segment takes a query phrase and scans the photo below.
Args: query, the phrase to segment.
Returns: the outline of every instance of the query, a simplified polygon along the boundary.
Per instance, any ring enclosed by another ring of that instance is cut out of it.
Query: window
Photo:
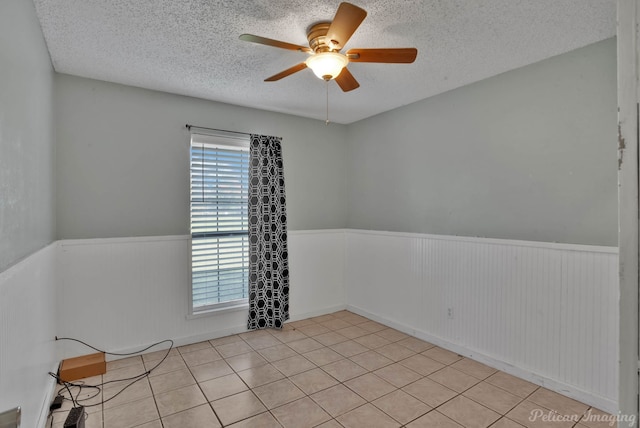
[[[202,135],[193,133],[191,137],[190,161],[191,181],[190,213],[191,243],[192,313],[246,304],[248,291],[248,269],[249,263],[248,218],[249,152],[249,136],[238,136],[231,134]]]

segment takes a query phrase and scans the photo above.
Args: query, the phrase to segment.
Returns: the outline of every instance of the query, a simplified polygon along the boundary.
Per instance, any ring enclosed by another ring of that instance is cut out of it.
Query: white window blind
[[[215,136],[192,134],[190,163],[191,177],[191,260],[192,282],[192,313],[245,303],[247,299],[249,258],[248,251],[248,206],[249,164],[248,137],[232,137],[220,135]]]

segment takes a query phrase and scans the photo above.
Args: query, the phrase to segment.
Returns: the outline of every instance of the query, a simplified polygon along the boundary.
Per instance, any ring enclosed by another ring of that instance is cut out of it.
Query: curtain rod
[[[195,128],[213,131],[218,131],[223,132],[232,133],[250,136],[251,135],[250,133],[234,131],[205,127],[198,126],[196,125],[186,124],[185,127],[189,130],[191,130],[191,128]]]

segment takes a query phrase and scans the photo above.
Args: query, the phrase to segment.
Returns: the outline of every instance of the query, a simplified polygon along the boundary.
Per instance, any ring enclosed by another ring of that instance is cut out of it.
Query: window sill
[[[224,306],[219,308],[215,308],[194,312],[186,316],[186,320],[195,319],[210,316],[220,315],[225,313],[243,311],[248,311],[249,306],[248,301],[247,301],[229,306]]]

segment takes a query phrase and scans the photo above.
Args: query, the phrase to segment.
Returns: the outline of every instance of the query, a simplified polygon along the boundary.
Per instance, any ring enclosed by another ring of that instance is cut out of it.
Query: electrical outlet
[[[454,312],[453,307],[452,309],[451,307],[447,309],[447,315],[448,319],[453,319],[454,317]]]

